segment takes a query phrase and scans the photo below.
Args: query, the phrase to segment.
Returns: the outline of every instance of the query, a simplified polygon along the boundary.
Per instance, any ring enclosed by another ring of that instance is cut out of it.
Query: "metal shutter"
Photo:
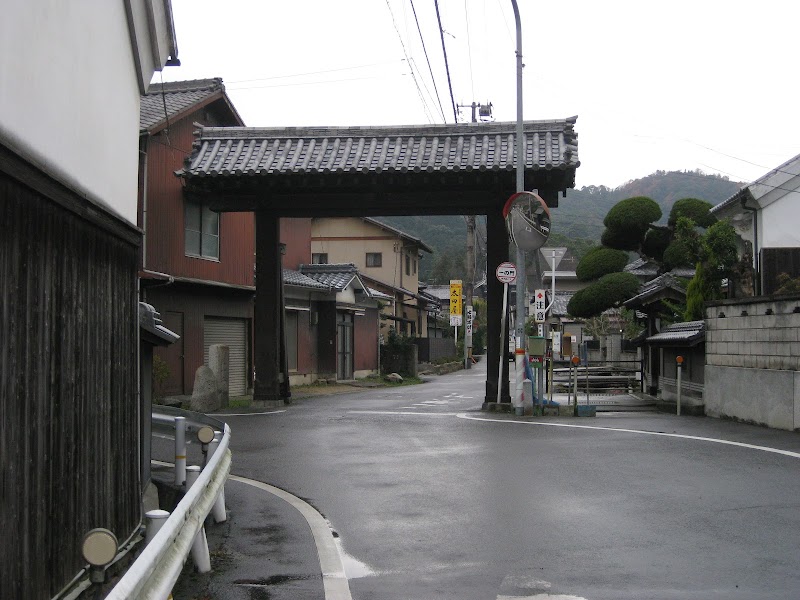
[[[229,348],[229,396],[240,396],[245,394],[247,390],[247,323],[245,319],[219,318],[205,317],[204,322],[204,364],[208,365],[208,351],[211,344],[226,344]]]

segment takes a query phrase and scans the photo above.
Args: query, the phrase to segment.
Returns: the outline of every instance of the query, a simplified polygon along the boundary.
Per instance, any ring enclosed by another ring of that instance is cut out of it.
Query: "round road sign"
[[[499,281],[505,284],[513,283],[516,279],[517,274],[515,264],[508,262],[504,262],[499,265],[496,270],[496,276]]]

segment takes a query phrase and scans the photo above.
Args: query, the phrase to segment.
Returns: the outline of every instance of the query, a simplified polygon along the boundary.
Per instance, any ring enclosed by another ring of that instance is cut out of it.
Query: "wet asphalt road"
[[[353,599],[491,599],[500,598],[619,599],[800,598],[800,458],[699,440],[617,431],[536,425],[478,410],[484,398],[485,362],[473,369],[439,377],[423,385],[298,400],[281,413],[224,418],[232,427],[233,474],[274,484],[308,501],[328,518],[349,558],[350,587]],[[712,419],[645,413],[603,413],[593,419],[547,419],[543,422],[650,431],[718,438],[800,452],[800,435]],[[464,414],[497,421],[469,420]]]

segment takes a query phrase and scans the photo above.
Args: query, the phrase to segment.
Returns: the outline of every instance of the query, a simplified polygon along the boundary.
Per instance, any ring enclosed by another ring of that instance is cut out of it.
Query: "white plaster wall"
[[[0,29],[0,140],[75,191],[108,208],[131,223],[136,223],[138,144],[139,92],[123,2],[103,0],[30,0],[4,3]]]
[[[762,209],[760,213],[759,234],[759,248],[792,247],[800,247],[800,230],[798,226],[800,222],[800,205],[797,201],[797,193],[786,193],[783,197]]]
[[[714,417],[730,417],[779,429],[792,430],[800,426],[800,374],[794,371],[786,371],[752,368],[743,368],[709,365],[705,367],[705,414]]]

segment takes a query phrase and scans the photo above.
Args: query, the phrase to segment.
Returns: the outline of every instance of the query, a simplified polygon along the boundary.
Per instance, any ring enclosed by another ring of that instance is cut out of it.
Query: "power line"
[[[226,81],[226,85],[230,84],[247,83],[271,80],[291,78],[330,73],[335,72],[368,68],[399,62],[403,62],[403,58],[399,60],[395,60],[345,67],[323,70],[300,73],[292,74],[280,75],[265,77],[250,79]]]
[[[469,62],[470,76],[470,82],[471,86],[472,98],[475,98],[474,85],[473,72],[472,57],[469,27],[468,4],[468,0],[465,0],[464,4],[465,12],[466,33],[467,41]]]
[[[435,7],[436,11],[444,57],[448,83],[454,116],[454,122],[457,123],[458,121],[456,104],[453,93],[451,78],[445,43],[444,36],[444,32],[442,26],[438,0],[434,0]]]
[[[391,16],[394,28],[397,34],[405,57],[410,66],[411,64],[410,59],[401,35],[393,12],[390,5],[389,0],[386,0],[386,4]],[[423,95],[415,74],[412,67],[411,72],[412,78],[416,87],[426,115],[430,123],[433,123],[427,104]]]
[[[414,4],[413,0],[410,0],[411,7],[413,12],[416,25],[418,31],[429,70],[433,84],[443,121],[446,122],[446,120],[440,97],[433,72],[420,26]]]

